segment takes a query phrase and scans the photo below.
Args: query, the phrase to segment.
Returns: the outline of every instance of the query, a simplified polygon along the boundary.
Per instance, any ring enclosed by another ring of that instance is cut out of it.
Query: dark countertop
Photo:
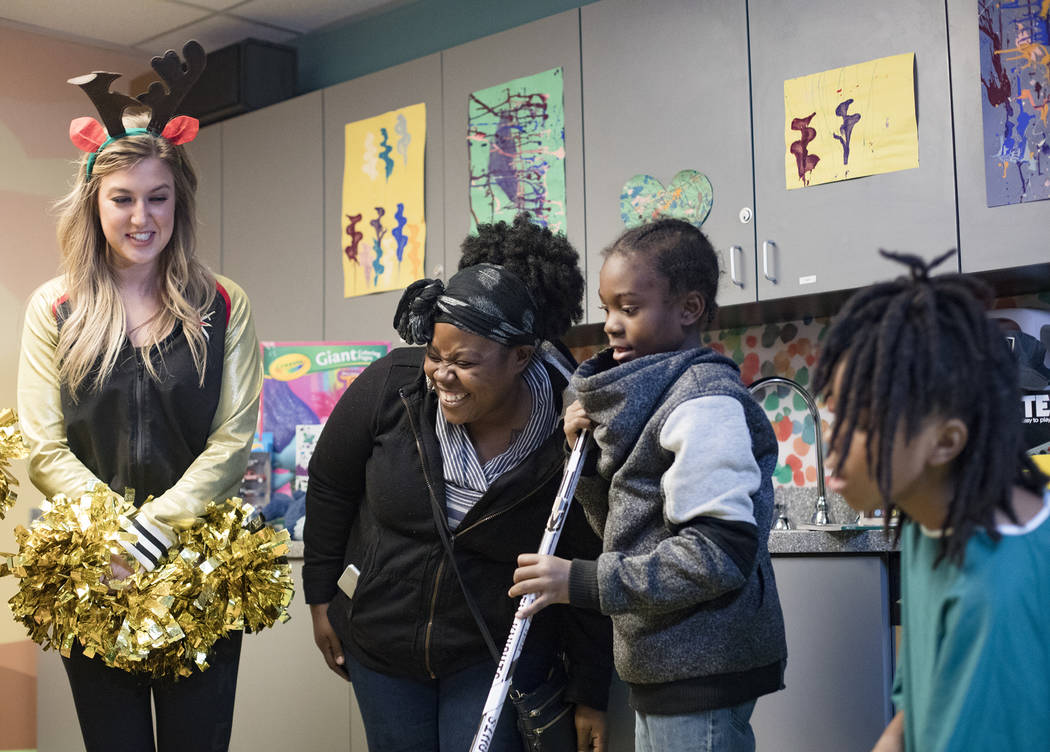
[[[833,524],[824,529],[813,529],[772,530],[769,540],[769,550],[772,555],[845,554],[881,553],[897,550],[891,533],[886,535],[881,528],[843,529],[856,519],[856,513],[849,509],[844,500],[835,494],[828,494],[829,516]],[[813,512],[817,494],[816,487],[783,487],[775,489],[778,503],[786,504],[789,519],[794,526],[805,526]],[[301,559],[303,555],[303,541],[292,540],[289,545],[289,559]]]
[[[816,487],[778,487],[775,491],[776,502],[786,507],[788,518],[794,530],[772,530],[769,539],[769,553],[776,555],[881,553],[896,550],[892,530],[888,534],[880,527],[857,528],[853,525],[859,515],[846,504],[842,497],[832,493],[827,494],[828,514],[831,524],[824,528],[815,528],[809,522],[815,509],[818,492]]]
[[[769,552],[774,555],[878,553],[896,551],[892,532],[888,535],[881,529],[834,529],[830,527],[825,530],[775,530],[770,533],[769,542]]]

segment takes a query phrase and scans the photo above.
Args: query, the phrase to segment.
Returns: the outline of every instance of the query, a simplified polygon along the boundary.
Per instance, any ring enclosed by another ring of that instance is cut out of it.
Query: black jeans
[[[84,657],[79,643],[74,643],[70,657],[63,660],[70,684],[87,752],[196,752],[227,752],[230,739],[242,633],[235,632],[215,643],[208,655],[209,669],[175,681],[169,678],[153,679],[106,666],[100,659]],[[157,744],[155,748],[151,695],[156,708]]]

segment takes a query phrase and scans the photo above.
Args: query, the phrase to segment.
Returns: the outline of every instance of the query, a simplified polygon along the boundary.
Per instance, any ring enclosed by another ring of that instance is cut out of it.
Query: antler
[[[152,113],[147,130],[159,136],[166,125],[175,114],[177,108],[193,85],[198,80],[206,65],[206,56],[202,47],[198,42],[191,40],[183,46],[184,65],[173,50],[169,50],[161,57],[154,57],[151,62],[153,68],[167,84],[168,92],[160,82],[153,82],[145,93],[138,95],[138,101],[149,106]]]
[[[140,106],[139,101],[121,93],[109,91],[109,87],[113,81],[121,76],[117,73],[97,71],[92,73],[69,79],[68,83],[79,86],[89,97],[95,106],[110,137],[118,137],[126,133],[122,118],[123,110],[129,106]]]

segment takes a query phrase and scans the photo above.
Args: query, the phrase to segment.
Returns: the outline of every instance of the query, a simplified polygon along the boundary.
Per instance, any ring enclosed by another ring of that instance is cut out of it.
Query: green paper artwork
[[[468,147],[470,178],[469,189],[472,232],[481,223],[512,220],[520,211],[529,211],[534,222],[555,232],[565,232],[566,215],[564,94],[562,68],[557,68],[471,93],[468,105]]]
[[[626,228],[634,227],[661,217],[668,217],[681,219],[699,227],[703,224],[711,210],[713,203],[713,188],[707,176],[695,170],[682,170],[675,175],[670,184],[666,187],[656,178],[650,175],[635,175],[624,184],[620,199],[621,218]]]

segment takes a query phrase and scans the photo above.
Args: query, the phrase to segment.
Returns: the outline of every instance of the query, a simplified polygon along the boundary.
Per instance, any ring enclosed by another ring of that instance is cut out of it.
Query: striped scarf
[[[551,383],[540,357],[534,357],[523,374],[532,396],[532,412],[524,430],[507,450],[482,465],[471,442],[466,426],[447,423],[440,408],[437,413],[436,430],[442,452],[446,490],[446,509],[448,524],[453,531],[496,479],[519,465],[553,433],[558,423]]]

